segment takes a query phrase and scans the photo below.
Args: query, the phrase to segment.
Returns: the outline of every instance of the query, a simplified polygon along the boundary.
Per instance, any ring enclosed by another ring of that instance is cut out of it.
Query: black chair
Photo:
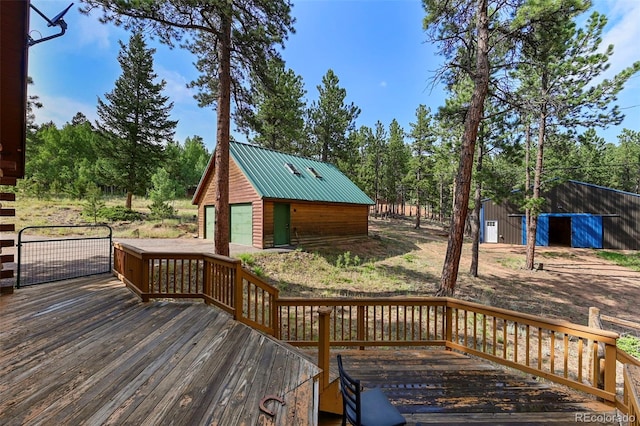
[[[378,388],[365,391],[361,390],[360,381],[352,378],[344,371],[341,355],[337,356],[340,379],[340,387],[343,399],[343,420],[342,425],[345,426],[347,421],[354,426],[397,426],[406,424],[406,420],[399,412],[389,401],[382,391]]]

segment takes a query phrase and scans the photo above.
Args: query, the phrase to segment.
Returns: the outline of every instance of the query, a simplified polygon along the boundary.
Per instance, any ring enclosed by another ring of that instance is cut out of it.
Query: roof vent
[[[322,177],[317,170],[316,170],[312,167],[307,167],[307,169],[315,178],[322,179]]]
[[[295,167],[292,163],[285,163],[285,167],[293,174],[299,177],[300,173]]]

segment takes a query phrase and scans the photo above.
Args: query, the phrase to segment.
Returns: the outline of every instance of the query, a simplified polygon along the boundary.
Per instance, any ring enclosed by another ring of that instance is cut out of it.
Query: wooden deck
[[[595,416],[611,421],[588,422],[595,425],[614,424],[615,409],[563,386],[537,381],[530,376],[455,352],[437,349],[415,350],[403,349],[399,350],[353,350],[332,352],[332,361],[337,353],[341,353],[346,370],[361,381],[365,388],[379,387],[406,418],[409,424],[421,425],[434,424],[461,425],[471,423],[498,425],[562,425],[575,425],[578,419]],[[336,417],[322,416],[320,425],[340,425]],[[337,374],[332,365],[332,377]]]
[[[313,424],[314,380],[319,370],[291,347],[240,324],[218,308],[191,301],[179,302],[159,301],[143,303],[118,281],[107,276],[28,287],[0,299],[0,425],[44,424],[174,424],[196,425]],[[410,425],[482,423],[496,425],[576,424],[576,420],[588,418],[590,424],[617,424],[612,421],[592,422],[599,419],[615,420],[613,408],[564,387],[537,381],[531,377],[455,352],[436,349],[412,349],[396,350],[368,349],[342,351],[347,370],[367,387],[380,387],[405,416]],[[258,410],[260,399],[271,394],[285,398],[286,405],[268,404],[276,415],[273,419]],[[321,416],[320,425],[339,424],[337,417]]]
[[[235,321],[222,310],[201,303],[160,301],[143,303],[119,281],[109,275],[30,287],[0,297],[0,425],[58,424],[128,424],[137,425],[182,424],[186,425],[215,424],[223,425],[254,424],[306,425],[314,422],[314,398],[317,367],[301,357],[293,348]],[[274,418],[259,411],[260,399],[272,394],[285,399],[285,406],[270,401],[267,408],[276,412]]]

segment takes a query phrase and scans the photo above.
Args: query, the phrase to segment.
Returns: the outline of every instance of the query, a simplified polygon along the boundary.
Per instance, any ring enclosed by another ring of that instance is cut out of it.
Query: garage
[[[231,221],[230,228],[230,234],[231,243],[246,245],[251,246],[252,244],[252,204],[236,204],[230,206],[231,213],[230,220]]]

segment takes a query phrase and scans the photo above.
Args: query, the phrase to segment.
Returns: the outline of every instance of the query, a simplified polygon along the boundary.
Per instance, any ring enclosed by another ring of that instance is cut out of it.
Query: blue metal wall
[[[536,236],[536,246],[549,246],[549,217],[571,217],[571,246],[578,248],[603,248],[603,235],[602,216],[589,214],[548,214],[544,213],[539,215]],[[524,216],[522,219],[522,244],[526,245],[527,232],[526,225],[526,220]]]

